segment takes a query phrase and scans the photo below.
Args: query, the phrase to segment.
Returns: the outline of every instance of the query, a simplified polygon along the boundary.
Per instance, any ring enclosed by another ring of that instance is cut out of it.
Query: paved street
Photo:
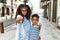
[[[55,26],[57,25],[54,25],[50,22],[44,18],[40,17],[40,22],[42,25],[40,32],[41,40],[60,40],[60,30]],[[15,40],[16,27],[16,24],[13,24],[11,25],[5,29],[5,33],[3,34],[0,33],[0,40]]]
[[[57,25],[54,25],[46,20],[46,19],[41,18],[40,22],[42,23],[42,27],[40,31],[41,40],[60,40],[60,30],[55,26]]]
[[[1,34],[0,32],[0,40],[15,40],[15,36],[16,28],[16,24],[13,24],[11,25],[6,28],[5,29],[5,33]]]

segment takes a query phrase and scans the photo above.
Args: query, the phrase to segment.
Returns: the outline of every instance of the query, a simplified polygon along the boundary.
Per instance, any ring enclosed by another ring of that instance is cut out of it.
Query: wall
[[[1,2],[0,4],[0,16],[1,18],[2,8],[3,4]]]
[[[40,5],[40,1],[42,0],[28,0],[32,3],[33,7],[33,12],[36,12],[34,13],[38,12]]]
[[[60,0],[58,0],[57,3],[57,18],[59,18],[59,20],[57,20],[58,25],[60,26]]]
[[[57,17],[59,17],[60,15],[60,0],[58,0],[57,5]]]

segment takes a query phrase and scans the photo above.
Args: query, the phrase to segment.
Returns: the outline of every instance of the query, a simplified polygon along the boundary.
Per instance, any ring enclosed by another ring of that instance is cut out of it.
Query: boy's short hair
[[[34,14],[33,13],[32,18],[35,17],[37,17],[39,20],[39,18],[38,14]]]

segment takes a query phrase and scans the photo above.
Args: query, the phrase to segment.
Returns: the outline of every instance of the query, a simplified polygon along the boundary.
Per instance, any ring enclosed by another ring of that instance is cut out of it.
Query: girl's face
[[[21,11],[24,16],[27,14],[27,8],[22,8]]]

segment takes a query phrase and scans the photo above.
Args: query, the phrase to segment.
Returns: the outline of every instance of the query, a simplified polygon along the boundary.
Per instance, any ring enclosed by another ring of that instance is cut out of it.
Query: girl
[[[28,40],[29,32],[31,23],[30,25],[30,19],[31,11],[29,6],[24,4],[22,4],[18,6],[20,7],[17,8],[16,16],[15,19],[16,17],[17,26],[16,39],[17,40]],[[22,19],[21,20],[21,18],[22,18]]]

